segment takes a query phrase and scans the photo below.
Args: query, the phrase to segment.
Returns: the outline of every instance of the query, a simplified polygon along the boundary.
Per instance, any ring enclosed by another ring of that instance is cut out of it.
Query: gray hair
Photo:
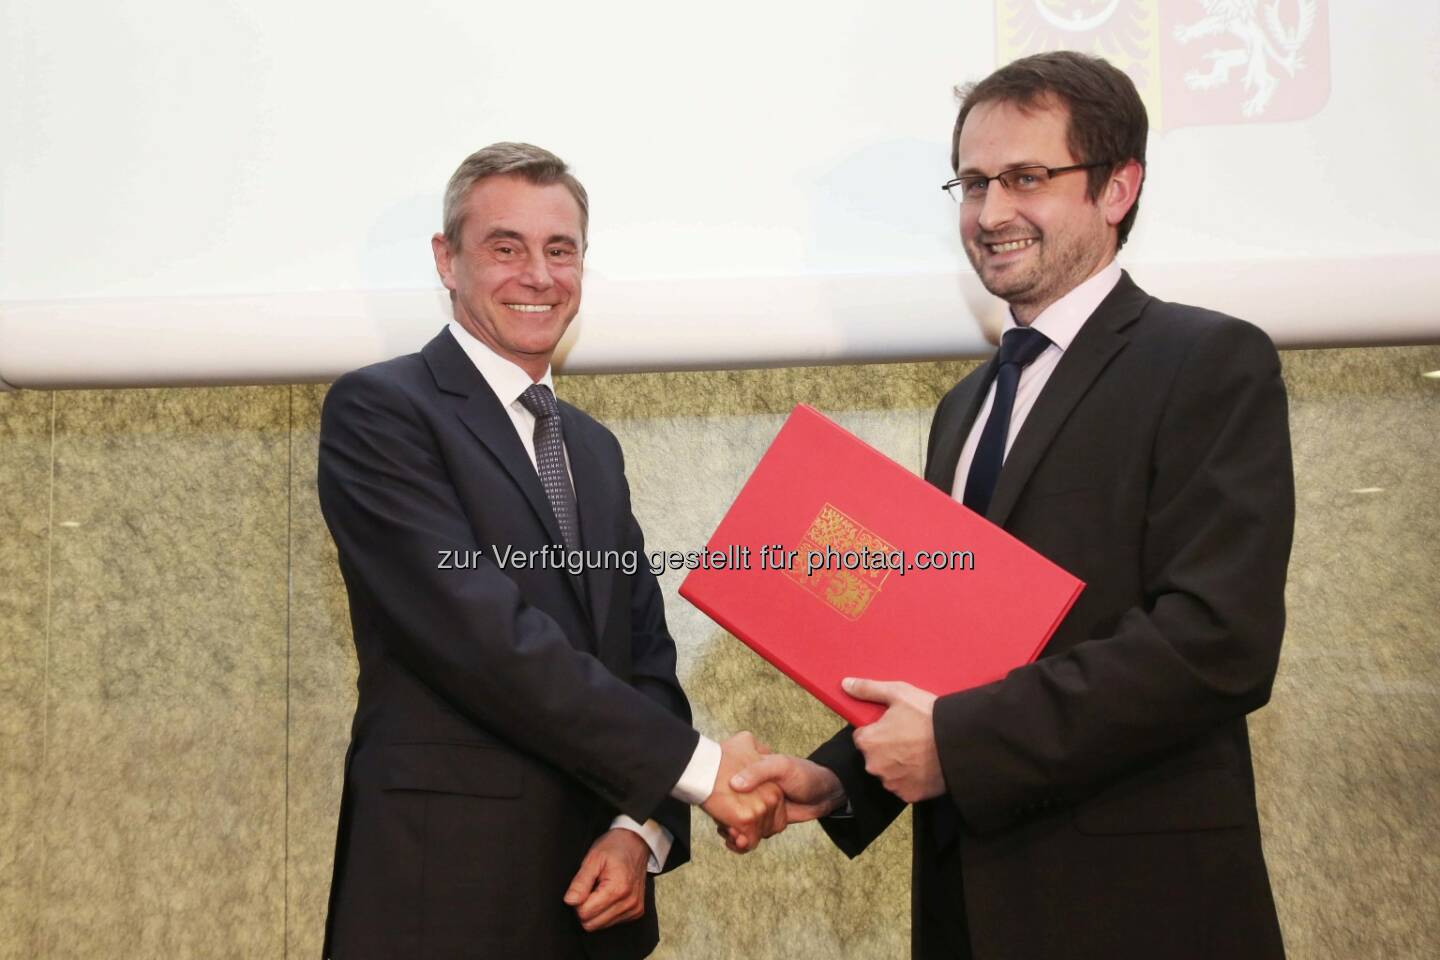
[[[482,179],[503,175],[518,176],[535,185],[546,186],[557,183],[563,185],[577,201],[580,211],[581,241],[584,245],[588,227],[588,196],[583,186],[570,172],[564,161],[545,149],[526,143],[501,142],[492,144],[473,153],[462,162],[450,179],[445,193],[443,207],[443,236],[452,250],[458,250],[464,222],[466,201],[473,186]]]

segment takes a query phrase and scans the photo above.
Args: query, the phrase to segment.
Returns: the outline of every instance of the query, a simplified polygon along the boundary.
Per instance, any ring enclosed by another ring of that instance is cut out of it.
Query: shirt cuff
[[[636,833],[647,845],[651,851],[647,867],[648,873],[657,874],[662,871],[674,841],[673,835],[665,828],[653,819],[641,824],[627,816],[619,815],[611,823],[611,829],[625,829]]]
[[[710,798],[720,768],[722,753],[720,745],[702,734],[690,761],[679,779],[671,791],[671,796],[689,805],[700,805]]]

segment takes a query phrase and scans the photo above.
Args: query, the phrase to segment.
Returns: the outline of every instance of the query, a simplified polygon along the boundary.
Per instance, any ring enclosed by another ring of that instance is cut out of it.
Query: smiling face
[[[518,365],[535,380],[540,380],[558,343],[580,307],[583,252],[581,213],[577,202],[563,184],[537,185],[515,175],[498,175],[477,181],[468,195],[458,249],[453,249],[439,233],[431,241],[439,276],[451,292],[456,322],[498,354]]]
[[[987,290],[1009,302],[1018,323],[1027,324],[1055,301],[1110,262],[1117,248],[1115,226],[1134,200],[1133,190],[1125,181],[1132,176],[1138,188],[1139,164],[1128,164],[1109,181],[1096,201],[1087,197],[1087,176],[1082,170],[1052,177],[1041,190],[1018,197],[992,181],[983,201],[961,204],[961,235],[969,259]],[[1020,166],[1037,165],[1054,168],[1083,162],[1072,155],[1067,144],[1068,110],[1054,101],[1025,110],[1006,100],[977,104],[966,118],[958,142],[957,175],[994,175]]]

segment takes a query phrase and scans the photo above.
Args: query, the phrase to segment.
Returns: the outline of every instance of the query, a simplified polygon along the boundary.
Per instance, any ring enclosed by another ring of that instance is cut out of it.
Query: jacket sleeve
[[[1294,498],[1285,394],[1277,354],[1263,331],[1228,318],[1205,329],[1172,378],[1154,440],[1140,560],[1143,603],[1123,612],[1110,632],[1016,670],[993,684],[939,698],[933,720],[947,787],[968,826],[982,833],[999,830],[1032,812],[1081,799],[1106,782],[1196,740],[1267,703],[1276,669],[1284,623],[1283,597],[1293,524]]]
[[[642,530],[631,512],[628,517],[627,547],[640,559],[631,593],[631,683],[639,691],[688,725],[692,718],[688,700],[678,681],[676,648],[665,619],[663,599],[657,579],[645,562],[646,554]],[[666,798],[652,816],[672,835],[673,843],[661,873],[667,872],[689,861],[690,855],[691,812],[689,806],[673,798]],[[626,511],[630,510],[629,491],[626,483]]]
[[[551,616],[528,604],[510,578],[487,561],[464,573],[437,569],[440,550],[480,551],[430,428],[401,387],[371,368],[342,376],[330,389],[322,413],[318,474],[319,499],[351,588],[366,591],[394,627],[389,655],[395,657],[460,713],[572,775],[616,808],[640,821],[650,818],[667,797],[694,750],[699,735],[672,708],[622,682],[592,656],[574,649]]]
[[[835,772],[844,789],[849,807],[848,815],[824,817],[820,821],[822,828],[839,849],[852,859],[857,856],[885,830],[904,809],[906,804],[883,787],[881,781],[866,772],[864,756],[853,744],[854,727],[847,725],[810,755],[810,760]]]

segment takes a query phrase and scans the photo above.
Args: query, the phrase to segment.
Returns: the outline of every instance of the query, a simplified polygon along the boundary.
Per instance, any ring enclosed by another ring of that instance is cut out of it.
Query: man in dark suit
[[[1038,660],[982,688],[940,695],[897,681],[847,680],[851,695],[888,705],[879,722],[839,734],[807,759],[766,757],[737,778],[737,786],[779,781],[791,801],[785,819],[766,828],[817,817],[840,848],[855,857],[910,803],[916,803],[912,945],[916,958],[1125,960],[1284,957],[1261,846],[1245,717],[1269,698],[1283,631],[1283,594],[1293,523],[1293,490],[1285,396],[1276,352],[1263,331],[1225,315],[1156,300],[1139,289],[1113,260],[1134,221],[1144,170],[1147,117],[1132,82],[1102,59],[1055,52],[1016,61],[965,90],[953,138],[953,181],[966,253],[986,287],[1011,305],[999,353],[948,393],[933,420],[925,477],[1088,583]]]
[[[479,150],[460,166],[446,190],[444,231],[432,240],[437,268],[452,297],[454,321],[419,352],[354,371],[336,381],[323,406],[318,489],[348,591],[359,666],[359,697],[347,759],[327,929],[326,956],[342,960],[469,957],[640,958],[659,939],[651,876],[688,860],[689,802],[758,841],[757,817],[780,798],[734,794],[728,777],[760,754],[747,734],[716,744],[691,729],[689,706],[675,676],[676,654],[630,502],[620,447],[609,430],[551,393],[550,356],[579,307],[588,204],[584,189],[556,156],[531,145],[506,143]]]

